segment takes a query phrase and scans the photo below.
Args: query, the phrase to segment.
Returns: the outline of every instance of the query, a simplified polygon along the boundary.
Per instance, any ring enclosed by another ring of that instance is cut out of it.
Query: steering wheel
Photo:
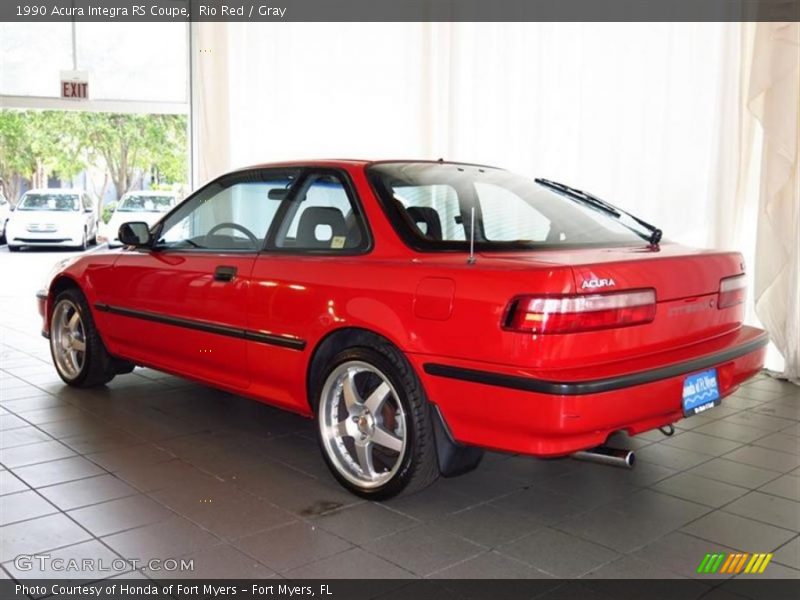
[[[204,237],[208,238],[218,231],[224,229],[232,229],[241,232],[247,237],[254,247],[258,247],[260,242],[256,235],[242,225],[231,222],[223,222],[214,226],[206,233]]]

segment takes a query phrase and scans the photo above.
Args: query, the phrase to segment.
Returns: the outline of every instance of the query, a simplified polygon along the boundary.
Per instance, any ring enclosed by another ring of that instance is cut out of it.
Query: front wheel
[[[108,353],[95,327],[87,302],[81,293],[75,289],[68,289],[59,294],[55,300],[50,323],[50,348],[54,364],[59,375],[64,382],[72,386],[85,388],[102,385],[110,381],[116,375],[115,360]]]
[[[328,467],[339,482],[353,493],[369,499],[385,499],[401,493],[411,493],[427,487],[439,474],[429,406],[419,381],[404,356],[393,347],[386,345],[376,349],[359,347],[346,350],[336,355],[326,370],[316,395],[319,442]]]

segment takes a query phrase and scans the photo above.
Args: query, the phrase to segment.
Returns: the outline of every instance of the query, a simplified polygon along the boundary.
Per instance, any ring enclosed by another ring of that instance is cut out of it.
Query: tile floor
[[[733,550],[776,553],[765,574],[774,577],[800,577],[800,388],[759,376],[714,410],[678,424],[674,438],[656,432],[618,441],[636,449],[639,463],[631,472],[567,459],[547,461],[490,453],[477,471],[459,478],[440,481],[423,493],[379,504],[362,501],[341,489],[329,475],[316,447],[311,421],[146,368],[116,379],[106,388],[81,392],[62,385],[51,365],[46,342],[40,337],[30,288],[0,290],[0,526],[2,577],[47,576],[48,569],[23,572],[12,561],[17,554],[48,553],[55,557],[87,557],[103,559],[193,558],[195,571],[180,576],[216,577],[535,578],[691,577],[706,552]],[[138,567],[125,576],[158,578],[166,573]],[[98,571],[93,577],[104,578],[119,572]],[[16,258],[3,253],[0,262]]]

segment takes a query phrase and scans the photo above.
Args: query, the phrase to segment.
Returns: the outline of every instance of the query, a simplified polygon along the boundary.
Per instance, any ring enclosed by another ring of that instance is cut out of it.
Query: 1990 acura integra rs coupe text
[[[692,249],[660,241],[661,231],[589,194],[548,180],[531,180],[494,168],[442,162],[375,162],[338,160],[258,166],[227,174],[200,189],[150,228],[144,223],[124,223],[119,234],[126,250],[83,256],[61,265],[38,298],[57,371],[66,383],[80,387],[101,385],[140,364],[175,373],[316,418],[322,453],[335,477],[352,492],[378,499],[423,488],[440,474],[453,475],[476,466],[484,447],[538,456],[561,456],[602,445],[614,431],[635,434],[663,426],[713,406],[761,368],[767,339],[762,331],[743,325],[744,268],[740,254]]]

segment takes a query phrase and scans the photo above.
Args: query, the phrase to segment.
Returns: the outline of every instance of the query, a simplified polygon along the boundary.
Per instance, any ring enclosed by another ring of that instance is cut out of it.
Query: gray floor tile
[[[0,448],[10,448],[40,442],[51,441],[50,436],[33,426],[17,428],[2,432],[0,436]]]
[[[417,494],[393,499],[386,502],[386,506],[403,514],[424,522],[439,520],[445,516],[479,504],[475,499],[450,490],[439,482]]]
[[[29,422],[35,424],[41,424],[87,416],[84,412],[70,405],[63,404],[58,406],[27,411],[24,414],[24,419]]]
[[[50,461],[75,455],[76,453],[59,442],[55,441],[48,441],[46,442],[34,443],[0,450],[0,460],[7,468],[11,468]]]
[[[90,539],[91,535],[63,514],[55,514],[0,527],[0,557],[14,557],[22,553],[31,554],[43,552],[53,549],[78,543]]]
[[[454,514],[437,521],[436,525],[449,532],[486,547],[491,548],[514,540],[531,533],[542,526],[542,522],[526,512],[505,508],[490,504],[483,504]]]
[[[359,504],[329,513],[312,520],[315,525],[342,538],[359,545],[367,543],[374,539],[417,526],[420,521],[384,507],[380,504],[368,502]]]
[[[0,496],[0,521],[3,525],[34,518],[58,512],[58,509],[47,501],[34,491],[30,490]]]
[[[770,431],[765,430],[738,423],[734,423],[729,421],[722,420],[700,426],[694,430],[698,433],[709,435],[742,443],[750,443],[771,433]]]
[[[43,487],[104,474],[101,468],[80,456],[73,457],[51,461],[23,467],[19,467],[14,470],[16,474],[32,487]]]
[[[519,511],[542,523],[551,525],[585,512],[591,508],[595,503],[582,497],[576,497],[534,487],[494,501],[490,504],[503,508]]]
[[[673,446],[690,451],[704,454],[718,456],[725,454],[741,446],[741,443],[696,432],[697,431],[686,431],[664,439],[661,443],[665,445]]]
[[[216,478],[181,460],[173,459],[171,461],[139,466],[117,470],[115,475],[137,489],[144,492],[153,492],[175,486],[196,488],[210,485],[218,481]]]
[[[440,484],[444,489],[465,495],[478,501],[486,501],[503,496],[523,488],[524,483],[519,480],[493,470],[490,465],[480,465],[477,470],[458,477],[444,479]]]
[[[304,522],[297,522],[264,532],[242,538],[234,542],[234,546],[276,571],[283,572],[308,564],[344,551],[352,547],[350,543],[319,528],[314,527]]]
[[[29,427],[30,423],[15,415],[8,413],[0,414],[0,431],[6,432],[18,428]]]
[[[525,563],[500,554],[496,552],[487,552],[437,572],[430,576],[435,578],[450,579],[464,579],[468,580],[481,579],[549,579],[551,576],[530,566]],[[505,597],[506,588],[503,588],[503,592],[498,591],[498,596]]]
[[[0,471],[0,495],[11,494],[28,490],[29,488],[26,484],[9,471],[5,470]]]
[[[200,486],[175,486],[153,493],[153,497],[163,504],[223,539],[231,540],[294,521],[295,517],[287,512],[230,483],[215,482]]]
[[[361,499],[348,492],[331,480],[318,480],[278,464],[268,466],[264,465],[256,470],[249,471],[231,481],[266,501],[302,518],[313,518],[345,507],[363,502]]]
[[[652,462],[667,467],[679,470],[684,470],[710,460],[712,456],[692,450],[687,450],[680,448],[663,444],[656,444],[646,447],[636,453],[638,460],[645,462]]]
[[[399,579],[414,578],[413,574],[373,554],[366,552],[360,548],[353,548],[320,560],[316,562],[287,571],[284,575],[291,579],[360,579],[365,577],[379,579]]]
[[[800,533],[800,503],[791,500],[755,491],[746,495],[726,506],[723,510],[754,520],[764,522]]]
[[[365,550],[378,555],[419,576],[426,576],[484,552],[485,548],[451,534],[432,525],[422,525],[412,529],[403,531],[373,541],[363,546]]]
[[[712,507],[719,507],[747,493],[748,489],[688,473],[681,473],[653,485],[653,489],[658,491]]]
[[[772,432],[778,431],[786,427],[789,423],[786,419],[773,416],[759,412],[749,411],[742,411],[736,414],[726,418],[722,421],[751,427],[761,429]]]
[[[761,487],[759,491],[791,500],[796,502],[800,502],[800,477],[793,474],[788,474],[770,482]]]
[[[102,541],[122,556],[128,558],[134,558],[142,560],[173,558],[195,553],[202,549],[221,544],[221,540],[179,516],[174,518],[104,537]]]
[[[98,465],[112,472],[140,467],[144,467],[173,460],[175,457],[171,454],[150,444],[140,444],[138,445],[88,454],[87,458]]]
[[[794,536],[794,532],[725,512],[716,511],[684,527],[682,531],[713,542],[735,549],[743,551],[752,551],[769,552],[783,544]]]
[[[796,569],[800,570],[800,536],[794,538],[776,550],[774,554],[773,561],[790,567]]]
[[[789,453],[795,455],[800,455],[800,437],[788,435],[779,432],[769,435],[754,442],[753,444],[759,446],[782,452]]]
[[[69,510],[81,507],[136,494],[136,490],[112,475],[107,474],[42,488],[38,491],[51,502],[63,510]]]
[[[145,495],[133,495],[69,511],[68,515],[97,537],[101,537],[129,529],[134,528],[169,519],[175,516],[173,512]]]
[[[567,578],[579,577],[619,557],[619,554],[608,548],[553,529],[541,529],[528,536],[496,550],[500,553],[522,561],[550,575]]]
[[[760,468],[769,469],[775,471],[788,472],[800,466],[800,456],[789,454],[755,446],[746,446],[728,453],[723,458],[742,463]]]
[[[687,472],[698,476],[716,480],[750,489],[754,489],[781,475],[779,472],[747,465],[722,458],[717,458],[692,469]]]

